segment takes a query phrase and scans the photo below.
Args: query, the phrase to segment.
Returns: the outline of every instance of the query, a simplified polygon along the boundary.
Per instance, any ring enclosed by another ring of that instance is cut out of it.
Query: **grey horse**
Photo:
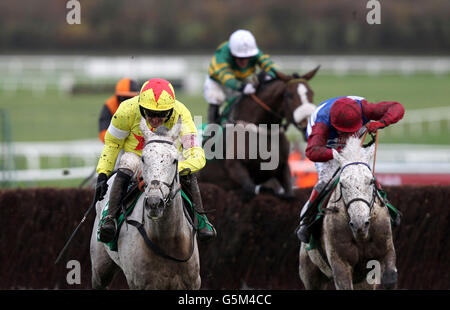
[[[386,288],[391,289],[396,287],[397,280],[396,255],[392,237],[390,218],[387,208],[377,193],[374,177],[370,168],[369,163],[374,154],[374,145],[367,149],[362,148],[360,139],[351,136],[341,154],[334,150],[335,168],[341,168],[339,182],[329,200],[323,220],[320,239],[322,254],[319,248],[308,249],[308,244],[301,243],[299,258],[299,275],[306,289],[325,289],[333,280],[336,289],[377,289],[381,283]]]
[[[97,203],[96,208],[97,213],[91,237],[90,251],[92,267],[92,287],[97,290],[106,288],[119,268],[123,271],[130,289],[199,289],[201,285],[199,256],[197,242],[192,226],[185,215],[181,196],[177,161],[181,159],[175,143],[180,133],[181,127],[181,118],[171,130],[154,133],[150,131],[144,119],[139,124],[146,143],[142,153],[142,176],[147,185],[144,194],[140,196],[132,213],[128,217],[128,222],[142,223],[147,237],[155,245],[166,255],[176,259],[169,259],[163,255],[158,255],[148,245],[136,227],[123,223],[118,238],[118,251],[111,251],[109,247],[103,243],[97,241],[97,227],[104,207],[109,198],[109,190],[103,200]],[[114,176],[108,180],[110,189]]]

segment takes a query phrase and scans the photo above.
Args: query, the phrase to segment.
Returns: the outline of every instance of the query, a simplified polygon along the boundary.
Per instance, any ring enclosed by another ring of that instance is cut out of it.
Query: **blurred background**
[[[61,187],[80,186],[94,170],[103,145],[98,138],[98,118],[103,104],[114,92],[115,83],[121,78],[130,77],[141,82],[154,76],[169,79],[175,85],[177,98],[187,105],[193,115],[206,117],[207,105],[202,96],[202,88],[208,65],[215,48],[239,28],[248,29],[255,35],[259,48],[270,55],[284,73],[304,73],[321,64],[321,68],[310,84],[315,93],[314,101],[316,105],[326,99],[342,95],[357,95],[365,97],[371,102],[389,100],[401,102],[407,110],[404,119],[381,132],[377,156],[377,173],[382,183],[390,185],[419,184],[450,184],[450,19],[450,2],[445,0],[420,1],[416,0],[379,1],[379,24],[368,24],[368,17],[374,8],[371,1],[330,0],[316,1],[250,0],[243,1],[121,0],[38,0],[22,1],[2,0],[0,4],[0,187],[54,186]],[[306,145],[297,131],[291,128],[288,132],[294,149],[301,152]],[[314,169],[308,164],[292,161],[293,178]],[[74,2],[80,3],[79,23],[69,23],[74,17]]]

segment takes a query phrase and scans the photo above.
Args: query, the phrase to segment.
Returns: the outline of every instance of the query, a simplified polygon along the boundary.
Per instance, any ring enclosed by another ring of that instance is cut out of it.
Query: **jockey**
[[[315,162],[316,169],[318,173],[318,182],[314,187],[309,199],[303,207],[300,214],[301,217],[306,213],[308,218],[305,217],[300,223],[297,235],[300,240],[305,243],[309,243],[310,237],[310,232],[307,223],[316,216],[317,212],[316,199],[331,177],[331,174],[335,171],[330,171],[331,161],[333,158],[332,148],[340,151],[345,145],[346,140],[352,135],[357,134],[362,127],[366,125],[367,130],[372,133],[378,130],[386,127],[399,121],[404,116],[404,108],[400,103],[391,101],[385,101],[377,103],[368,103],[365,98],[356,96],[346,96],[328,99],[319,105],[311,116],[307,128],[307,142],[306,155],[311,161]],[[308,212],[306,211],[310,208],[313,208]],[[370,123],[369,120],[375,120]]]
[[[133,80],[128,78],[124,78],[119,80],[115,88],[115,95],[111,96],[104,104],[100,114],[99,121],[99,138],[104,144],[105,140],[104,138],[108,127],[111,121],[112,117],[117,110],[120,104],[125,100],[135,96],[139,94],[139,89],[138,84]]]
[[[209,239],[216,236],[216,230],[209,222],[204,212],[198,182],[194,174],[205,166],[205,157],[203,149],[197,144],[197,130],[190,113],[184,104],[176,100],[174,90],[171,84],[163,79],[150,79],[144,83],[140,91],[139,95],[125,101],[120,105],[109,126],[105,136],[105,144],[97,166],[98,177],[96,191],[100,201],[108,189],[107,180],[113,171],[119,151],[123,148],[124,152],[119,161],[117,174],[112,186],[107,216],[100,229],[99,239],[105,243],[111,242],[115,235],[117,227],[115,218],[119,210],[120,203],[126,193],[130,181],[133,175],[137,175],[139,169],[141,165],[141,158],[144,141],[143,135],[139,128],[141,117],[145,118],[149,127],[152,131],[162,125],[172,128],[181,115],[182,125],[180,136],[184,160],[179,162],[180,180],[181,186],[191,193],[195,212],[199,212],[206,225],[198,231],[199,239]]]
[[[264,71],[268,74],[268,78],[276,78],[276,70],[274,64],[268,55],[261,52],[258,48],[254,37],[250,31],[244,30],[237,30],[231,34],[229,40],[222,43],[216,50],[208,69],[208,76],[205,81],[204,88],[204,97],[209,105],[208,112],[208,123],[218,123],[219,113],[219,108],[225,101],[241,92],[247,95],[255,93],[256,90],[253,84],[249,81],[249,77],[254,73],[257,67]]]

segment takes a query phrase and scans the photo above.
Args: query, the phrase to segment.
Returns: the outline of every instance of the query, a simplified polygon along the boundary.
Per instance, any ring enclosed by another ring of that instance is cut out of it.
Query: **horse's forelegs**
[[[327,283],[330,281],[311,260],[307,252],[305,243],[302,243],[299,255],[299,274],[300,278],[304,285],[306,290],[316,290],[325,289]]]
[[[330,262],[331,260],[331,266],[332,268],[334,281],[336,289],[341,290],[353,290],[352,275],[352,268],[349,264],[344,262],[338,258],[334,258],[336,259],[329,259]]]
[[[108,286],[116,272],[118,267],[115,263],[109,256],[103,244],[96,240],[96,234],[94,229],[91,239],[91,243],[90,248],[92,279],[91,277],[92,285],[92,289],[104,289]]]
[[[387,289],[395,289],[397,285],[398,277],[397,269],[395,264],[396,262],[396,256],[394,246],[392,245],[389,250],[387,254],[382,262],[382,273],[381,284]]]
[[[280,183],[284,190],[284,192],[282,196],[288,198],[293,198],[295,197],[293,193],[292,186],[291,172],[288,164],[287,162],[283,164],[282,165],[278,173],[277,172],[277,177]]]
[[[251,197],[255,195],[255,184],[251,178],[249,173],[246,167],[238,160],[225,160],[225,167],[227,171],[229,178],[235,182],[241,185],[245,192]]]

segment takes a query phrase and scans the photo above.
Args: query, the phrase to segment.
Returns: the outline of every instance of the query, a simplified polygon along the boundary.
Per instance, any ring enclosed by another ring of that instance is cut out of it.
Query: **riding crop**
[[[80,227],[85,221],[87,217],[91,211],[95,206],[98,198],[96,193],[94,197],[94,199],[91,205],[85,213],[82,219],[69,238],[66,242],[64,246],[60,252],[54,263],[55,264],[57,264],[63,254],[66,250],[68,246],[78,231]]]

